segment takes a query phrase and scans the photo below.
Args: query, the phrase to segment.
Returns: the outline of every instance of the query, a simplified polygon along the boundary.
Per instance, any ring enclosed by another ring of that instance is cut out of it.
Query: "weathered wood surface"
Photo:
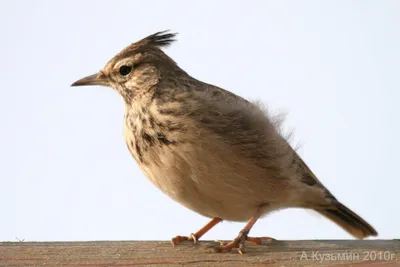
[[[400,266],[400,240],[318,240],[314,241],[273,241],[258,246],[250,244],[246,246],[246,252],[243,256],[234,251],[227,253],[214,253],[209,247],[218,243],[202,241],[196,245],[189,242],[184,242],[173,248],[169,242],[163,241],[104,241],[82,242],[4,242],[0,243],[0,266],[95,266],[103,267],[108,266],[224,266],[348,266]]]

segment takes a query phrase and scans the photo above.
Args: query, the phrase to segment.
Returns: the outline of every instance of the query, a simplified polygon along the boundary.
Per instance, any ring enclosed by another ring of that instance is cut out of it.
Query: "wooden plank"
[[[173,248],[169,242],[163,241],[103,241],[81,242],[0,242],[0,266],[94,266],[98,267],[113,266],[202,266],[206,265],[219,266],[333,266],[400,266],[400,240],[318,240],[312,241],[304,240],[302,241],[271,241],[259,246],[248,244],[246,248],[246,252],[243,256],[234,251],[227,253],[215,253],[208,247],[218,243],[207,241],[201,241],[196,245],[189,242],[184,242]]]

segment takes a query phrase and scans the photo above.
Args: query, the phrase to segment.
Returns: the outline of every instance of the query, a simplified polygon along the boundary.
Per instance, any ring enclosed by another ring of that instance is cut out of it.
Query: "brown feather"
[[[377,236],[377,231],[369,224],[359,216],[351,210],[342,204],[336,201],[331,208],[322,210],[315,210],[318,212],[328,218],[348,232],[350,234],[359,239],[362,239],[371,236]]]

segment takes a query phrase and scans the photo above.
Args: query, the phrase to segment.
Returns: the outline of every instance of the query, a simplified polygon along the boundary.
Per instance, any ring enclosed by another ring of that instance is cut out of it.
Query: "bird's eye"
[[[122,76],[126,76],[127,75],[131,72],[132,68],[133,67],[129,66],[124,65],[120,67],[119,72]]]

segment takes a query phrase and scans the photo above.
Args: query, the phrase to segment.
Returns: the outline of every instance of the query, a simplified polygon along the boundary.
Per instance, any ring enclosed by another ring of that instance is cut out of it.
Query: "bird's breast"
[[[147,110],[149,109],[140,109],[139,112],[127,112],[125,116],[124,134],[127,146],[130,152],[135,159],[142,170],[145,174],[156,186],[169,195],[174,195],[178,194],[180,185],[179,178],[183,170],[177,167],[179,160],[179,151],[180,147],[184,142],[181,135],[185,132],[185,126],[175,123],[171,120],[161,120]]]

